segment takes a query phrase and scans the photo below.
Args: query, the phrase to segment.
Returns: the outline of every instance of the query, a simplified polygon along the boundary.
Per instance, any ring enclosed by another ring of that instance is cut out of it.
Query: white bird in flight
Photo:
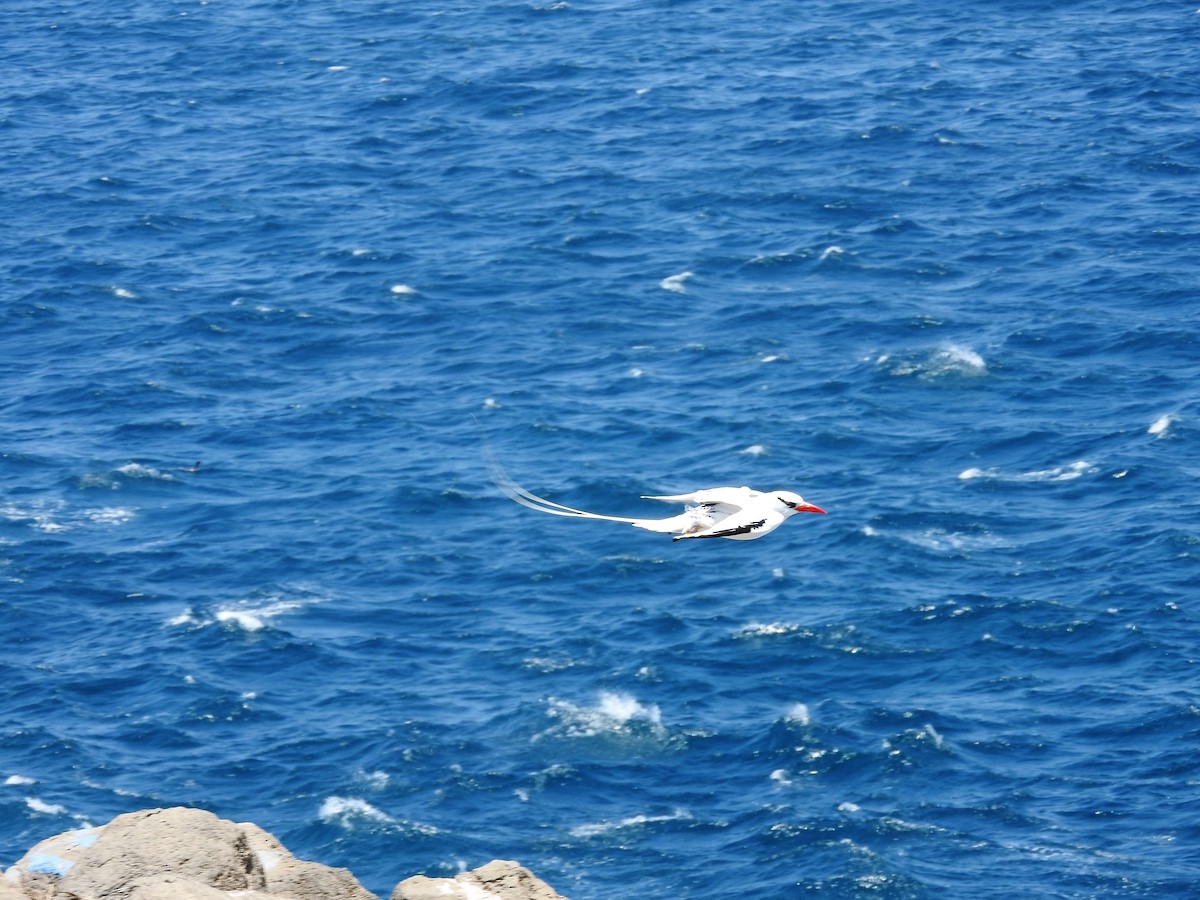
[[[768,534],[797,512],[805,512],[825,514],[825,510],[804,500],[799,494],[785,490],[761,492],[747,487],[722,487],[698,490],[690,493],[666,496],[643,496],[643,499],[689,504],[683,513],[665,518],[637,518],[603,515],[584,511],[550,501],[531,493],[517,484],[497,465],[493,465],[493,479],[509,498],[520,504],[552,515],[626,523],[650,531],[674,534],[673,541],[702,538],[723,538],[737,540],[753,540]]]

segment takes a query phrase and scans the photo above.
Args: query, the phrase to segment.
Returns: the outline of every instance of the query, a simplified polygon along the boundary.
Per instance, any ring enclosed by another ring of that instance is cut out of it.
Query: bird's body
[[[723,538],[737,540],[753,540],[768,534],[797,512],[825,513],[823,509],[805,501],[798,494],[788,491],[759,491],[746,487],[721,487],[668,496],[643,496],[643,499],[686,504],[684,513],[665,518],[639,518],[612,516],[587,512],[550,501],[533,494],[515,483],[497,466],[493,466],[493,474],[498,486],[514,501],[530,508],[554,515],[625,523],[650,531],[673,534],[673,540],[708,538]]]

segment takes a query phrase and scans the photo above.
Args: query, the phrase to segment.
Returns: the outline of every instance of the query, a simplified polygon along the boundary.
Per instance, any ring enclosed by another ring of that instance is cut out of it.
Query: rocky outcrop
[[[126,900],[218,900],[236,892],[244,900],[267,900],[272,897],[325,898],[340,900],[375,900],[348,871],[297,859],[272,836],[253,824],[236,824],[199,809],[179,808],[140,811],[119,816],[104,826],[69,832],[39,843],[5,874],[5,881],[17,887],[28,900],[74,900],[78,898],[122,898]]]
[[[378,900],[346,870],[297,859],[277,839],[254,824],[229,822],[203,810],[180,807],[122,814],[103,826],[67,832],[39,843],[0,877],[0,900],[315,900]],[[497,860],[454,879],[416,876],[401,883],[392,894],[393,900],[566,900],[517,863]]]
[[[421,875],[414,876],[400,883],[392,893],[390,900],[494,900],[567,900],[517,862],[504,860],[494,860],[470,872],[460,874],[454,878],[431,878]]]

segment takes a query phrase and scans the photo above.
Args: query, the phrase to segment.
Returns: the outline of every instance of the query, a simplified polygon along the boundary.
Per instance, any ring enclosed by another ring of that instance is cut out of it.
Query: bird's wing
[[[704,538],[738,538],[744,535],[751,539],[774,530],[784,519],[776,512],[752,508],[721,519],[708,528],[678,535],[673,540]]]
[[[682,514],[662,519],[642,519],[630,520],[630,524],[646,530],[663,533],[680,534],[694,532],[713,527],[724,517],[715,515],[703,506],[688,507]]]
[[[735,514],[751,503],[758,493],[747,487],[717,487],[719,488],[704,489],[685,494],[661,496],[643,496],[643,498],[667,502],[673,502],[699,504],[723,518]]]

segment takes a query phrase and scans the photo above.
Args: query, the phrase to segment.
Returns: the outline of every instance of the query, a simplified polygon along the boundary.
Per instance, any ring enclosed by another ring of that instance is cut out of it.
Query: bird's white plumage
[[[798,494],[788,491],[758,491],[745,486],[710,488],[677,495],[659,496],[643,496],[643,499],[686,504],[684,513],[664,518],[639,518],[604,515],[580,510],[535,495],[518,484],[492,459],[492,474],[497,485],[509,498],[522,505],[551,515],[626,523],[650,531],[674,534],[673,540],[701,538],[722,538],[738,540],[752,540],[769,533],[797,512],[825,513],[822,509],[805,501]]]

